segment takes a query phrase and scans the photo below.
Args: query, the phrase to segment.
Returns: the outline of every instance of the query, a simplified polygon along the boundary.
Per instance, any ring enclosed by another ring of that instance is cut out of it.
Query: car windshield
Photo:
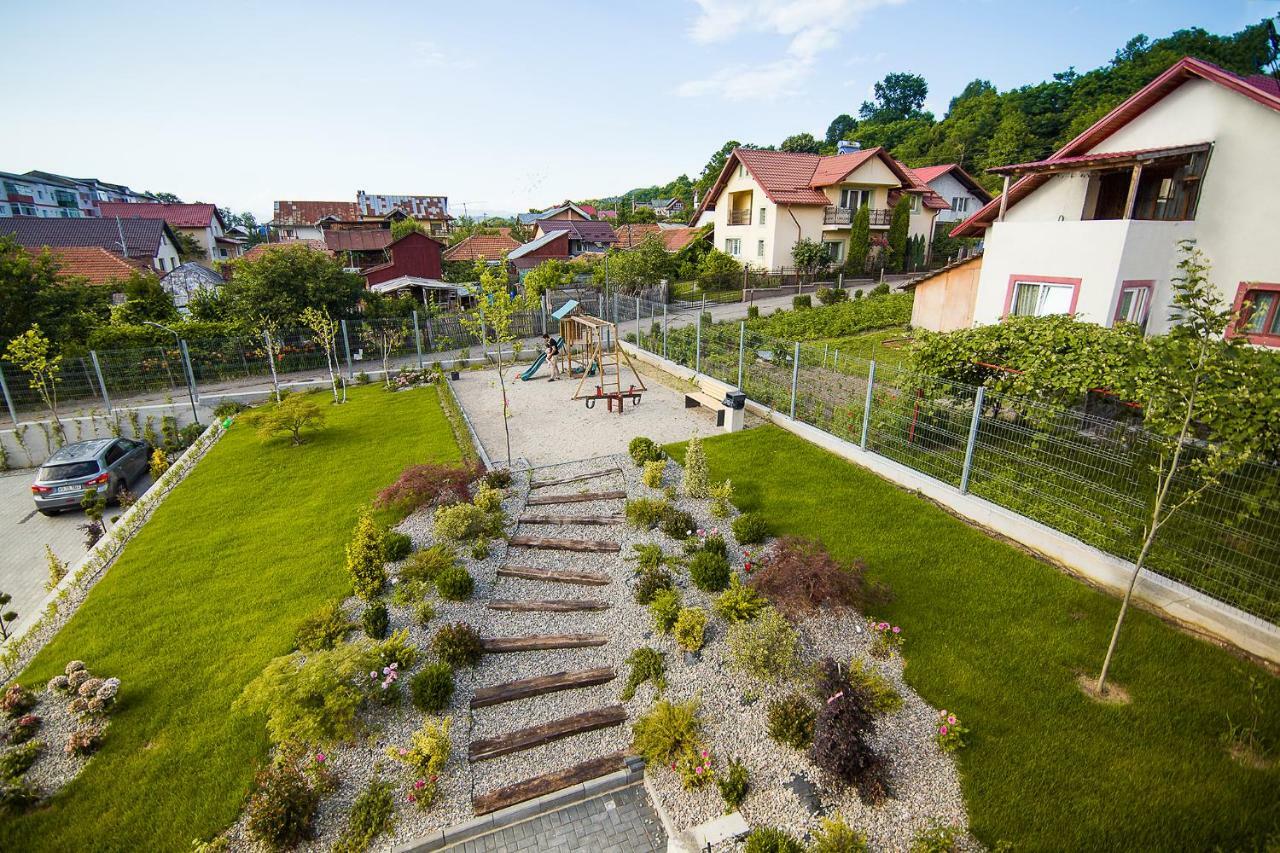
[[[99,472],[98,462],[92,460],[42,467],[39,472],[38,482],[49,482],[82,478],[93,476]]]

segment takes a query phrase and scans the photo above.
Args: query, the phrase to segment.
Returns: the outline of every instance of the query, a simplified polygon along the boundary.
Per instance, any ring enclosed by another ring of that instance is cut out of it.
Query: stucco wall
[[[938,211],[938,221],[950,222],[963,220],[974,213],[983,206],[983,202],[973,195],[970,190],[950,173],[946,173],[933,180],[929,185],[950,205],[954,197],[960,196],[969,198],[969,205],[966,212],[958,213],[948,210]]]
[[[972,324],[974,300],[982,267],[982,258],[977,258],[919,284],[913,289],[914,297],[911,322],[912,326],[941,332],[967,328]]]

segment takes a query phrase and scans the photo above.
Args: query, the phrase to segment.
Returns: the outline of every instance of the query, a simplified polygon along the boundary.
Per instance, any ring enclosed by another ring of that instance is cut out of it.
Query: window
[[[765,240],[757,240],[757,257],[763,258],[765,254]]]
[[[738,172],[738,177],[743,178],[747,177],[747,172],[745,164],[739,163]]]
[[[1240,285],[1237,293],[1234,308],[1241,315],[1232,335],[1243,335],[1249,342],[1271,346],[1280,346],[1280,283],[1247,282]]]
[[[109,466],[120,460],[125,454],[125,448],[118,442],[112,445],[107,451],[104,458],[106,464]]]
[[[1125,322],[1132,323],[1145,329],[1149,311],[1154,281],[1124,281],[1121,285],[1121,289],[1113,319],[1114,323]]]
[[[917,194],[909,194],[908,198],[910,199],[909,206],[910,211],[912,214],[919,213],[921,202],[921,196]]]
[[[854,189],[846,188],[841,190],[840,203],[840,207],[847,208],[855,211],[861,207],[869,205],[871,200],[871,191],[866,189]]]
[[[823,243],[828,255],[828,256],[833,263],[839,263],[841,260],[843,241],[827,241]]]
[[[970,198],[963,196],[959,196],[951,198],[951,211],[958,213],[963,213],[968,211]]]
[[[1028,276],[1011,276],[1005,304],[1005,316],[1032,316],[1039,317],[1057,314],[1074,314],[1080,279]]]
[[[741,240],[738,238],[727,238],[725,241],[725,253],[736,256],[740,254],[741,250]]]
[[[767,208],[761,207],[759,210],[759,215],[758,224],[762,226],[766,224],[766,218]]]

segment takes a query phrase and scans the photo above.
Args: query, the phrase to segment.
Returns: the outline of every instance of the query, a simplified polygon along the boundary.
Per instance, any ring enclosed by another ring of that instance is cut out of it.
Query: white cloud
[[[684,83],[677,88],[677,94],[687,97],[718,94],[730,100],[753,98],[776,98],[797,91],[798,84],[809,75],[818,57],[838,45],[843,34],[857,26],[865,14],[881,7],[900,4],[906,0],[695,0],[702,11],[691,26],[690,35],[694,41],[705,44],[728,42],[745,33],[757,33],[785,38],[787,57],[751,67],[733,66],[720,69],[709,77]]]

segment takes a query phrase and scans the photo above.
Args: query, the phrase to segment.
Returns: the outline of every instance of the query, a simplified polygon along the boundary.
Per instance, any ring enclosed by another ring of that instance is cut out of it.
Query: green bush
[[[410,680],[410,694],[414,707],[425,714],[439,714],[448,707],[454,692],[454,679],[452,667],[446,662],[429,663]]]
[[[384,534],[384,560],[388,562],[396,562],[407,558],[412,550],[412,541],[408,535],[397,531],[389,531]]]
[[[668,590],[674,588],[674,582],[671,574],[660,568],[652,568],[644,567],[638,572],[635,585],[634,596],[636,603],[643,605],[649,605],[660,590]]]
[[[484,483],[491,489],[502,490],[510,487],[513,480],[512,472],[508,469],[504,468],[495,468],[486,473],[483,479]]]
[[[435,587],[440,597],[448,601],[462,601],[467,599],[472,595],[474,588],[474,580],[467,570],[461,566],[455,565],[439,572],[435,578]]]
[[[625,512],[628,521],[632,526],[643,529],[656,527],[664,518],[666,513],[670,508],[668,502],[662,499],[640,497],[626,501]]]
[[[666,687],[665,672],[665,654],[649,647],[641,647],[634,650],[625,661],[630,668],[629,676],[620,697],[623,702],[631,700],[639,686],[646,682],[651,682],[657,695],[661,696]]]
[[[816,712],[812,702],[796,692],[782,698],[771,701],[768,706],[767,732],[770,738],[777,742],[798,750],[807,749],[813,741]]]
[[[437,537],[446,540],[462,541],[474,538],[487,530],[490,523],[489,515],[480,507],[471,503],[458,503],[441,507],[436,508],[434,519],[434,531]]]
[[[955,853],[960,835],[958,828],[954,826],[942,824],[935,821],[931,826],[918,833],[913,840],[910,849],[911,853]]]
[[[383,530],[374,520],[371,512],[366,509],[359,518],[351,541],[346,548],[346,568],[352,580],[353,590],[358,597],[370,602],[381,592],[386,580],[383,564],[385,551]]]
[[[699,700],[694,698],[681,703],[659,700],[633,725],[633,740],[632,749],[652,766],[667,766],[691,752],[696,752],[702,741],[702,724],[699,714]]]
[[[708,497],[709,481],[709,469],[701,438],[695,435],[691,437],[687,443],[685,456],[683,486],[685,494],[692,498],[702,499]]]
[[[502,491],[491,487],[487,482],[482,482],[473,499],[473,504],[487,514],[496,514],[500,512],[504,495]]]
[[[213,409],[213,415],[216,420],[221,421],[234,416],[248,409],[247,405],[238,401],[229,399],[224,399]]]
[[[698,551],[689,562],[689,576],[694,585],[705,592],[718,592],[724,590],[729,584],[732,572],[727,558],[723,555],[707,551]]]
[[[334,601],[322,606],[304,619],[296,631],[294,646],[301,651],[314,651],[332,648],[344,639],[354,626],[338,602]]]
[[[21,778],[36,760],[44,747],[44,742],[37,740],[30,740],[23,744],[0,752],[0,780],[17,780]]]
[[[361,620],[362,627],[366,636],[379,641],[385,637],[389,626],[389,620],[387,610],[384,604],[376,603],[367,607],[362,615]]]
[[[664,635],[671,632],[679,616],[681,608],[681,602],[679,592],[674,589],[664,589],[656,592],[649,606],[657,630]]]
[[[745,799],[749,789],[749,772],[743,763],[735,758],[729,760],[726,770],[717,776],[716,783],[726,807],[726,812],[731,812],[737,810]]]
[[[732,508],[733,488],[731,481],[726,480],[721,483],[715,484],[708,487],[708,496],[712,501],[711,513],[716,518],[727,518]]]
[[[741,514],[732,522],[732,529],[735,539],[742,545],[757,544],[763,542],[769,535],[769,526],[763,515],[751,512]]]
[[[413,553],[399,571],[401,581],[433,583],[440,572],[457,565],[456,557],[452,548],[444,544],[438,544]]]
[[[435,616],[435,609],[431,602],[427,601],[420,601],[414,607],[414,619],[417,624],[424,627],[430,623]]]
[[[674,626],[674,634],[677,644],[683,649],[690,652],[697,652],[704,646],[708,618],[707,613],[703,608],[692,607],[680,610]]]
[[[856,659],[850,664],[849,677],[851,683],[866,696],[868,706],[877,714],[887,714],[895,712],[902,707],[903,701],[901,696],[886,678],[864,660]]]
[[[886,296],[890,294],[890,285],[886,282],[882,282],[870,290],[868,294],[869,296],[874,297]]]
[[[479,662],[483,654],[481,639],[473,627],[465,623],[458,622],[439,628],[432,639],[432,648],[440,660],[453,667],[474,666]]]
[[[658,489],[662,487],[662,480],[666,465],[664,461],[652,461],[644,463],[644,468],[642,476],[642,482],[646,487]]]
[[[311,837],[314,816],[320,802],[320,794],[310,783],[304,774],[291,761],[273,765],[261,771],[256,777],[253,790],[246,809],[246,826],[251,837],[273,850],[286,850]]]
[[[809,848],[809,853],[867,853],[868,848],[866,835],[848,825],[840,816],[823,817],[820,828],[816,833]]]
[[[374,779],[356,799],[348,819],[348,826],[333,849],[333,853],[361,853],[367,849],[374,838],[391,829],[395,821],[394,787],[391,782]]]
[[[751,330],[767,337],[804,341],[852,336],[868,331],[902,326],[910,321],[913,299],[912,295],[903,293],[872,299],[842,302],[814,310],[779,311],[751,323]]]
[[[714,609],[715,614],[731,623],[750,621],[763,609],[768,606],[766,600],[752,587],[742,583],[738,575],[732,574],[729,585],[716,599]]]
[[[633,545],[634,557],[637,563],[637,571],[660,568],[668,560],[660,544],[652,543],[639,543]]]
[[[692,515],[673,506],[669,505],[662,512],[659,527],[664,534],[674,539],[681,540],[688,538],[696,528],[696,523]]]
[[[628,452],[638,468],[648,462],[658,462],[666,459],[666,455],[661,446],[646,437],[638,436],[629,441]]]
[[[741,622],[730,625],[727,637],[731,661],[735,668],[753,677],[764,680],[776,680],[790,673],[795,668],[798,651],[798,638],[795,631],[783,616],[773,608],[765,608],[751,622]]]
[[[760,315],[760,310],[758,306],[751,305],[748,309],[747,315],[747,319],[758,319]]]
[[[792,836],[782,830],[772,827],[759,827],[751,831],[745,846],[746,853],[804,853],[804,846]]]
[[[842,288],[831,288],[825,287],[818,289],[817,293],[818,301],[824,306],[828,306],[848,300],[848,291]]]
[[[813,307],[811,294],[795,295],[792,300],[793,304],[793,309],[801,310],[804,309],[810,309]]]

